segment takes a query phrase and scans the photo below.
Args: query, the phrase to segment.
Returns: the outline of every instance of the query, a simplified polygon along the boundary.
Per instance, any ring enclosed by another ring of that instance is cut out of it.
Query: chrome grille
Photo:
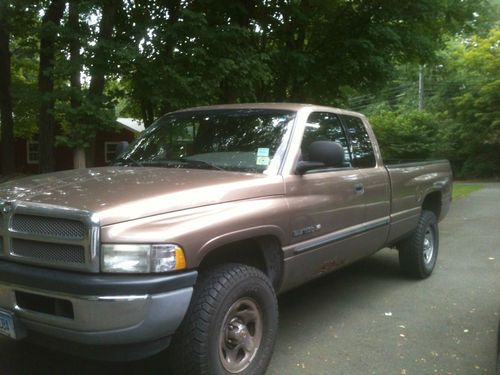
[[[67,269],[90,272],[99,272],[99,236],[100,228],[98,219],[90,212],[46,204],[27,202],[12,201],[8,202],[0,202],[0,208],[4,206],[3,225],[0,225],[0,235],[3,239],[3,252],[0,247],[0,258],[7,260],[54,268]]]
[[[85,235],[85,226],[81,221],[66,219],[33,215],[20,214],[16,214],[12,216],[11,229],[17,232],[28,233],[55,237],[66,238],[83,239]]]
[[[11,254],[18,256],[20,256],[34,260],[40,260],[44,262],[59,263],[73,263],[80,264],[85,263],[85,251],[83,246],[64,244],[49,243],[36,241],[17,239],[12,239]]]

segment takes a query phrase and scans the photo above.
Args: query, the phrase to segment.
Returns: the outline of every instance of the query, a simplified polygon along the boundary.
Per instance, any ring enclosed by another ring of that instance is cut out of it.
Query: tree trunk
[[[154,109],[150,99],[148,98],[141,98],[141,103],[140,101],[143,121],[145,128],[147,128],[153,123],[154,119]]]
[[[85,168],[86,164],[85,149],[81,147],[76,147],[73,151],[73,165],[74,169]]]
[[[11,90],[11,56],[9,44],[9,33],[7,23],[7,18],[5,14],[5,3],[0,6],[0,98],[1,142],[2,152],[1,156],[2,174],[7,175],[15,172],[15,161],[14,140]]]
[[[122,0],[109,0],[104,3],[102,10],[102,16],[99,27],[99,34],[94,57],[94,61],[91,67],[90,72],[91,79],[88,92],[89,98],[92,101],[98,106],[103,102],[103,95],[106,79],[105,75],[109,68],[108,49],[105,45],[111,41],[117,15],[117,13],[122,4]],[[95,139],[92,138],[87,160],[88,162],[88,166],[93,166],[95,161]]]
[[[44,173],[49,172],[54,170],[55,121],[54,112],[55,100],[53,96],[54,84],[53,75],[55,52],[55,44],[57,35],[55,27],[60,23],[65,7],[65,0],[53,0],[50,4],[45,14],[42,19],[42,23],[40,37],[40,57],[38,83],[41,101],[39,115],[39,172]]]
[[[71,34],[69,42],[70,62],[70,68],[71,102],[71,106],[74,110],[81,106],[81,82],[80,78],[81,68],[81,59],[80,54],[81,44],[80,40],[79,7],[80,0],[72,0],[69,4],[68,24]]]
[[[102,17],[100,22],[98,39],[94,58],[94,62],[91,68],[91,80],[89,88],[89,94],[92,99],[97,99],[103,94],[105,83],[105,73],[109,70],[108,66],[109,62],[107,57],[108,53],[106,45],[111,39],[116,19],[117,12],[121,4],[121,0],[109,0],[104,3],[102,11]]]
[[[69,4],[68,25],[71,35],[69,41],[70,63],[70,77],[71,95],[70,99],[71,107],[74,111],[71,123],[72,128],[81,126],[80,121],[80,115],[78,114],[78,110],[81,106],[81,81],[80,77],[81,71],[81,63],[80,50],[81,46],[80,35],[79,8],[80,0],[71,0]],[[83,145],[75,147],[73,151],[73,167],[76,169],[86,167],[86,157]]]

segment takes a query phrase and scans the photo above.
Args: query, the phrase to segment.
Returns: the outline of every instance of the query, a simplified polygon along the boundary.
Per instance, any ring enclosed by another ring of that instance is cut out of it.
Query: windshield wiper
[[[205,161],[193,159],[180,158],[180,162],[183,163],[190,165],[194,167],[208,167],[211,169],[219,170],[224,171],[224,169],[214,164]]]
[[[119,164],[123,166],[127,166],[130,165],[126,162],[131,162],[131,164],[137,166],[141,166],[142,168],[143,164],[142,163],[134,159],[129,156],[119,156],[115,161],[114,165],[116,162],[121,163],[123,162],[125,164]]]

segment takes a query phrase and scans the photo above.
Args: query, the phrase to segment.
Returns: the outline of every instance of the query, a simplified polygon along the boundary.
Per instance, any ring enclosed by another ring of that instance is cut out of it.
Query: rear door
[[[364,213],[365,233],[361,235],[366,239],[364,247],[367,254],[377,250],[385,244],[388,235],[390,208],[390,183],[387,171],[382,164],[380,155],[375,155],[375,148],[372,141],[375,139],[370,127],[362,118],[356,116],[341,114],[340,116],[348,138],[353,168],[360,173],[361,177],[359,183],[359,188],[363,190],[364,207],[365,205]]]

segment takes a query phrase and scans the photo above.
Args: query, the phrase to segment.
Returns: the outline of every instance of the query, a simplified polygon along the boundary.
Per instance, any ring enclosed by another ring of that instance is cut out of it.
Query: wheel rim
[[[262,314],[256,302],[250,298],[240,298],[229,309],[224,318],[219,334],[219,354],[222,365],[229,373],[240,373],[248,367],[254,358],[259,349],[262,339],[263,328],[262,327]]]
[[[425,233],[423,245],[423,253],[424,263],[426,264],[430,264],[432,260],[434,252],[434,237],[432,229],[428,227]]]

